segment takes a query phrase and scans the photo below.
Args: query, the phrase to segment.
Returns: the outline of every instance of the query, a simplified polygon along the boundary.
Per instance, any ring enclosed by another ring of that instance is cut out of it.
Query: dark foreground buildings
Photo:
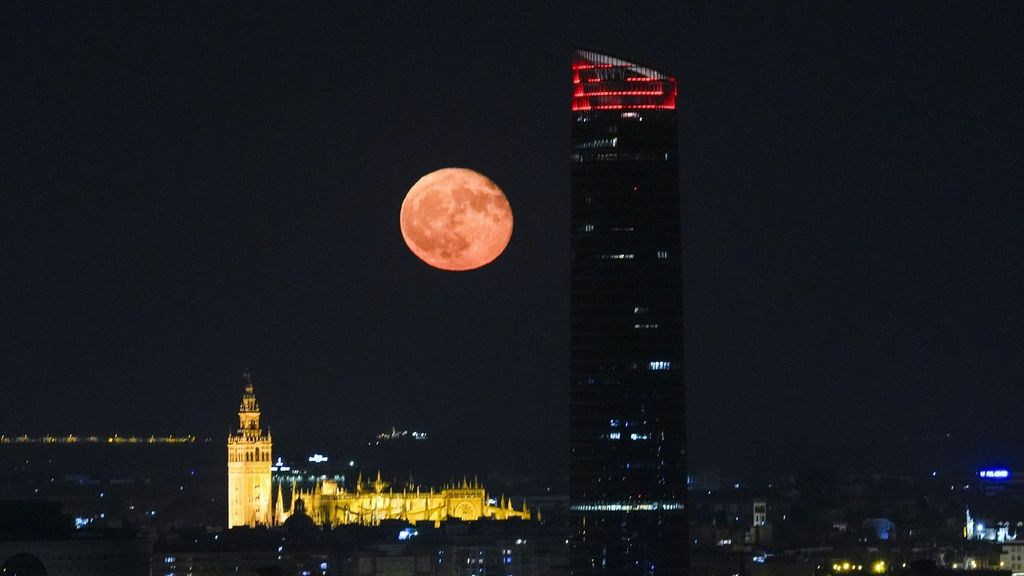
[[[60,502],[37,500],[0,500],[0,576],[35,576],[58,575],[93,576],[149,576],[152,542],[138,531],[127,529],[76,529],[71,517],[64,514]]]
[[[650,68],[585,49],[573,53],[571,208],[571,285],[570,500],[576,519],[571,544],[571,567],[574,575],[678,575],[686,573],[685,444],[680,214],[674,78]]]

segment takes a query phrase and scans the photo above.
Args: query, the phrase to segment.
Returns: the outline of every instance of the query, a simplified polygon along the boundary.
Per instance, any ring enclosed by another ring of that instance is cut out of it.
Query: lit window
[[[630,260],[634,259],[634,254],[602,254],[599,259],[606,260]]]
[[[671,369],[671,362],[667,361],[651,361],[648,365],[648,370],[653,371],[663,371]]]
[[[617,146],[617,137],[610,138],[600,138],[589,141],[574,144],[573,147],[576,150],[584,149],[613,148]]]
[[[657,258],[660,259],[667,259],[669,254],[668,251],[657,251]]]
[[[588,224],[584,225],[583,230],[585,232],[590,232],[594,231],[595,227],[593,224]]]
[[[609,439],[617,440],[621,438],[621,434],[618,432],[612,432],[608,434]]]

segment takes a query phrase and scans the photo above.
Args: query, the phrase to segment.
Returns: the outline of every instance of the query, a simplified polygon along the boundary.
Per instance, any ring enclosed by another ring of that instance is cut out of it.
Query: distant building
[[[750,528],[745,537],[745,541],[750,544],[754,544],[767,545],[773,543],[773,526],[768,521],[768,505],[766,500],[762,498],[753,499],[752,510],[752,523]]]
[[[333,575],[339,574],[336,562],[325,550],[301,548],[297,550],[282,551],[283,532],[260,529],[237,529],[227,532],[210,534],[203,532],[180,535],[176,534],[173,542],[162,540],[157,542],[152,557],[152,572],[154,576],[227,575],[240,574],[250,576],[265,574],[305,574],[321,576],[326,573]],[[319,570],[322,564],[326,570]]]
[[[676,575],[686,572],[685,412],[683,370],[682,269],[675,78],[655,69],[589,50],[575,50],[572,57],[571,256],[570,362],[570,501],[577,520],[570,543],[573,574]]]
[[[106,576],[149,576],[152,545],[148,539],[142,538],[116,539],[112,538],[92,539],[85,537],[61,540],[34,541],[14,543],[0,543],[0,574],[30,576],[47,575]]]
[[[255,397],[252,382],[246,373],[244,392],[239,411],[239,430],[228,437],[228,528],[283,525],[300,504],[316,525],[332,527],[352,524],[375,526],[386,520],[399,520],[413,523],[423,521],[438,523],[453,519],[469,521],[478,520],[540,519],[523,503],[519,509],[503,496],[494,499],[478,481],[466,481],[436,490],[415,485],[393,486],[382,479],[379,471],[374,482],[365,483],[360,475],[353,490],[347,490],[344,484],[332,479],[321,479],[312,488],[302,488],[294,481],[289,488],[286,504],[284,482],[278,482],[276,495],[272,489],[272,446],[270,434],[264,432],[260,424],[260,409]]]
[[[244,392],[239,410],[239,427],[235,434],[230,435],[227,440],[228,494],[228,527],[270,525],[272,521],[272,510],[271,455],[272,443],[270,434],[263,431],[260,425],[260,409],[255,397],[251,379],[248,373],[244,375],[245,381]]]
[[[753,527],[759,527],[767,525],[767,502],[763,499],[755,499],[753,503]]]
[[[354,576],[464,576],[485,574],[489,576],[563,576],[568,572],[564,560],[564,534],[561,528],[534,522],[481,520],[473,522],[451,521],[436,527],[427,521],[413,525],[406,522],[386,521],[374,527],[353,525],[327,530],[298,531],[289,528],[259,529],[238,529],[220,533],[181,533],[157,543],[153,556],[153,573],[168,576],[211,574],[268,574]]]
[[[0,500],[0,574],[7,576],[15,575],[26,576],[48,575],[107,576],[113,574],[121,576],[149,576],[152,544],[149,539],[130,532],[85,530],[76,532],[69,517],[62,515],[60,503],[32,500]]]
[[[453,519],[469,521],[482,519],[499,520],[520,519],[529,520],[535,516],[524,503],[519,510],[506,498],[495,499],[489,496],[484,487],[475,481],[464,481],[460,484],[446,486],[440,490],[422,490],[413,484],[395,488],[383,480],[379,473],[371,484],[358,479],[354,490],[349,491],[333,480],[320,480],[313,489],[302,490],[293,485],[291,492],[292,501],[286,509],[293,510],[297,501],[303,501],[305,509],[316,524],[327,526],[354,524],[373,526],[387,520],[400,520],[413,523],[425,521],[436,523]],[[283,504],[283,490],[279,484],[278,497],[278,522],[284,521],[289,515]]]
[[[1000,568],[1004,570],[1008,570],[1015,576],[1024,575],[1024,542],[1004,543],[1000,556]]]
[[[999,522],[987,525],[973,518],[969,508],[967,508],[965,514],[964,537],[969,540],[978,540],[993,541],[1001,543],[1014,541],[1018,540],[1016,531],[1012,532],[1009,522]]]

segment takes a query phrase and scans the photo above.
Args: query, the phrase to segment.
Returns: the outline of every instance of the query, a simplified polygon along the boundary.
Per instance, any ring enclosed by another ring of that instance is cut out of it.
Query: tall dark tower
[[[686,575],[685,444],[680,206],[678,179],[675,79],[657,70],[588,50],[573,51],[571,207],[571,275],[570,498],[576,521],[570,547],[573,575]]]

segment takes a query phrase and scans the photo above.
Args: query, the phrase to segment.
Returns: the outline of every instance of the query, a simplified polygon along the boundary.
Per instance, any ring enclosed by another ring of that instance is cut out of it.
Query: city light
[[[421,441],[428,439],[428,434],[424,432],[403,430],[399,430],[394,427],[390,430],[392,431],[380,433],[376,436],[376,445],[383,441],[396,440],[404,438],[408,438]]]
[[[686,509],[682,503],[672,502],[644,502],[640,503],[618,503],[596,504],[583,504],[570,506],[573,511],[641,511],[664,510],[681,510]]]
[[[1009,470],[1000,468],[995,469],[983,469],[978,472],[978,477],[986,479],[1008,479],[1010,476]]]
[[[27,435],[14,436],[0,435],[0,444],[106,444],[113,445],[136,444],[192,444],[198,441],[195,435],[169,436],[123,436],[116,434],[105,436],[79,436],[71,434],[66,436],[56,436],[48,435],[35,437]],[[203,442],[209,442],[209,439],[204,439]]]

